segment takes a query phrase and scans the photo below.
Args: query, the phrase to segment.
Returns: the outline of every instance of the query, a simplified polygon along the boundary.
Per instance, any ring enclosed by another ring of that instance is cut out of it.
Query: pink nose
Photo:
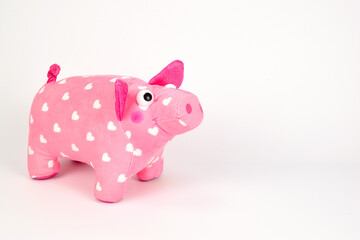
[[[189,130],[194,128],[198,126],[202,122],[203,116],[202,108],[198,99],[195,95],[191,94],[189,94],[181,99],[178,106],[178,116],[183,124],[183,127],[185,127],[189,128]]]
[[[200,125],[203,119],[203,111],[199,102],[198,98],[194,95],[190,93],[186,92],[175,105],[177,107],[176,112],[176,116],[166,119],[158,119],[157,122],[158,126],[167,133],[176,135],[184,133],[193,129]]]

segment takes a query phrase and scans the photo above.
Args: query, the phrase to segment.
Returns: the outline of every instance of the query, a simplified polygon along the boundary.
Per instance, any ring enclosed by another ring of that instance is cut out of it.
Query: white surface
[[[1,118],[0,151],[0,239],[248,239],[253,240],[284,239],[360,239],[360,123],[360,67],[360,1],[340,1],[153,1],[69,1],[0,1],[0,100]],[[132,179],[125,199],[115,204],[100,203],[93,198],[94,173],[85,165],[62,160],[62,172],[53,179],[41,181],[29,180],[26,168],[26,154],[28,114],[33,96],[45,81],[48,67],[56,61],[62,68],[59,78],[85,74],[124,74],[149,79],[175,58],[185,62],[185,80],[182,88],[196,93],[201,100],[205,113],[204,123],[196,130],[176,138],[166,149],[165,172],[160,179],[145,183]]]

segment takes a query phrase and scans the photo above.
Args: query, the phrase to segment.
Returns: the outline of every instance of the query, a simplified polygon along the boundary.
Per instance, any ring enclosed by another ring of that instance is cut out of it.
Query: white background
[[[243,239],[247,240],[360,239],[360,27],[360,1],[322,1],[133,1],[8,1],[0,0],[0,104],[1,108],[0,145],[0,239]],[[101,203],[93,198],[94,173],[91,168],[82,164],[61,160],[62,170],[55,178],[42,181],[31,180],[27,175],[26,156],[29,109],[34,95],[46,80],[46,74],[51,64],[58,63],[62,68],[59,79],[75,75],[102,74],[132,75],[147,81],[175,58],[185,62],[185,78],[182,88],[193,92],[200,98],[205,114],[204,121],[198,129],[178,137],[168,145],[165,154],[165,171],[160,179],[144,183],[132,178],[126,197],[121,202],[113,204]]]

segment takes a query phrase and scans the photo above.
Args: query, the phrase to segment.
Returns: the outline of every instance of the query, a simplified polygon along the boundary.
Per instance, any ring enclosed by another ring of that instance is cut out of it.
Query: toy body
[[[183,64],[179,61],[174,61],[148,83],[137,78],[111,75],[70,77],[56,82],[56,76],[59,71],[50,70],[48,75],[49,80],[39,91],[35,97],[31,109],[28,154],[28,168],[30,176],[35,179],[44,179],[54,176],[61,170],[57,158],[66,158],[86,163],[92,166],[95,171],[96,179],[94,192],[97,199],[107,202],[117,202],[125,195],[128,178],[135,174],[141,180],[150,180],[160,176],[163,168],[163,153],[166,143],[176,135],[190,130],[198,126],[202,122],[203,114],[199,101],[196,96],[188,92],[173,87],[180,87],[183,74]]]

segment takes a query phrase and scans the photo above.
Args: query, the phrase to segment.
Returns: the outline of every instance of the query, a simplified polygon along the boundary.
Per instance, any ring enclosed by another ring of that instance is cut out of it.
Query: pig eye
[[[140,91],[137,95],[137,103],[141,106],[147,106],[151,104],[153,100],[153,94],[148,90],[144,90]]]

